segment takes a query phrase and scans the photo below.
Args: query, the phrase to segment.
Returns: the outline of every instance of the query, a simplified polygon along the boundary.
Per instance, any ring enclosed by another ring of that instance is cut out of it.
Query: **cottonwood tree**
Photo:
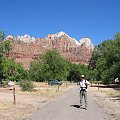
[[[67,78],[70,66],[69,67],[69,62],[62,57],[57,50],[53,49],[54,50],[50,50],[46,51],[44,55],[36,61],[31,63],[30,69],[29,71],[31,79],[38,81],[47,81],[51,79],[66,80],[67,80]]]
[[[95,72],[96,79],[101,80],[106,84],[109,83],[113,82],[113,81],[116,77],[120,78],[120,68],[119,70],[120,64],[120,33],[117,33],[114,38],[114,39],[107,40],[103,42],[99,45],[96,47],[94,51],[91,59],[89,64],[89,68],[97,72]]]

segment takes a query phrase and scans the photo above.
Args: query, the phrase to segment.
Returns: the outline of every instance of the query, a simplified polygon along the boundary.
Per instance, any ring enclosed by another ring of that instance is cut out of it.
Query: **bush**
[[[20,82],[20,86],[22,91],[32,91],[34,88],[34,86],[32,82],[27,80],[22,81]]]

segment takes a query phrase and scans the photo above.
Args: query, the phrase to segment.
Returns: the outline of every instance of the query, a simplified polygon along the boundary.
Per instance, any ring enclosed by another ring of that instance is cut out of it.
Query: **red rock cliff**
[[[69,60],[73,63],[79,64],[79,63],[87,65],[89,60],[91,57],[94,47],[94,46],[91,41],[90,38],[86,37],[81,39],[79,42],[73,38],[69,37],[68,35],[63,32],[58,32],[60,33],[53,34],[49,34],[47,37],[43,38],[37,38],[31,37],[28,35],[14,37],[12,36],[8,36],[7,35],[6,40],[12,40],[12,43],[13,49],[11,53],[11,56],[15,58],[17,62],[22,62],[27,69],[29,68],[29,65],[31,61],[35,59],[40,55],[41,55],[47,50],[52,49],[54,48],[58,50],[63,57]]]

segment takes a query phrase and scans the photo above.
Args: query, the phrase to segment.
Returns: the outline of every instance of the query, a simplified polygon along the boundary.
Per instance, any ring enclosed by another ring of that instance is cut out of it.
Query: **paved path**
[[[88,91],[88,110],[78,108],[79,104],[79,89],[76,85],[73,89],[72,87],[71,89],[66,91],[56,98],[47,104],[35,113],[32,114],[28,120],[111,120],[108,116],[103,113],[102,109],[97,106],[94,99],[93,95]]]

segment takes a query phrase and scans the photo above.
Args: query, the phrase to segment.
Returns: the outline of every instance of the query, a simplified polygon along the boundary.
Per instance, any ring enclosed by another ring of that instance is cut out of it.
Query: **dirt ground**
[[[97,105],[103,109],[105,113],[106,114],[107,114],[111,115],[114,120],[120,120],[120,88],[112,88],[100,87],[98,90],[98,87],[91,87],[90,90],[95,97]]]
[[[0,120],[22,120],[31,114],[31,113],[40,108],[44,105],[48,103],[51,99],[58,95],[63,91],[68,89],[72,87],[73,86],[69,83],[65,83],[61,86],[48,86],[48,84],[46,83],[34,83],[35,87],[34,91],[32,92],[22,92],[19,86],[16,85],[15,88],[15,98],[16,104],[13,104],[14,102],[13,87],[4,87],[6,88],[0,87]]]
[[[57,86],[48,86],[47,83],[34,83],[35,85],[36,86],[34,91],[32,92],[22,92],[18,85],[17,87],[16,85],[15,90],[16,104],[13,104],[14,101],[13,96],[13,92],[12,87],[7,87],[5,88],[1,87],[0,90],[0,120],[23,120],[32,113],[46,104],[55,97],[60,94],[64,91],[72,87],[74,87],[74,84],[66,83],[59,87]],[[103,108],[104,112],[108,114],[111,114],[115,119],[116,120],[120,120],[120,89],[118,90],[110,88],[99,88],[99,91],[97,87],[89,87],[90,92],[95,95],[96,101],[99,107]]]

